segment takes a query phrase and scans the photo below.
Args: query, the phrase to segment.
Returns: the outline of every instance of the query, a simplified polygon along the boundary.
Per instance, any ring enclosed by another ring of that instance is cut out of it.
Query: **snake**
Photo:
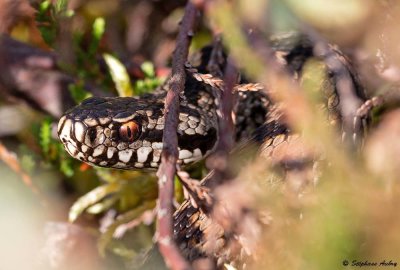
[[[154,92],[137,97],[92,97],[67,111],[60,119],[58,125],[58,135],[65,149],[72,157],[94,166],[131,170],[156,170],[159,166],[163,145],[162,138],[165,125],[164,112],[165,108],[164,104],[168,86],[168,82]],[[218,106],[222,80],[207,74],[206,63],[209,59],[210,47],[202,52],[202,58],[199,65],[194,68],[187,67],[184,91],[180,94],[178,133],[178,164],[184,166],[200,161],[212,153],[218,142]],[[286,140],[290,130],[280,119],[279,106],[273,102],[265,91],[239,91],[256,85],[246,82],[236,87],[237,103],[235,110],[236,140],[247,137],[259,142],[269,141],[265,148],[271,148],[280,141]],[[174,215],[174,228],[175,238],[187,258],[192,261],[205,256],[221,256],[221,252],[207,250],[207,244],[203,234],[207,230],[206,221],[208,217],[186,199]],[[277,38],[270,38],[270,44],[278,60],[284,64],[291,75],[296,78],[301,78],[301,72],[307,60],[316,56],[314,52],[314,44],[303,36],[282,35]],[[324,94],[328,114],[340,121],[341,115],[340,107],[341,97],[336,88],[340,73],[327,67],[327,76],[331,86]],[[339,50],[335,50],[336,55],[349,73],[356,96],[362,101],[366,100],[363,88],[351,64]]]

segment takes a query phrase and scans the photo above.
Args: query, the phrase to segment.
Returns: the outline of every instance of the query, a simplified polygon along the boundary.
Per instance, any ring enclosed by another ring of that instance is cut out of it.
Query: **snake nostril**
[[[95,128],[90,128],[88,131],[88,135],[91,142],[94,142],[96,138],[97,134],[97,132]]]

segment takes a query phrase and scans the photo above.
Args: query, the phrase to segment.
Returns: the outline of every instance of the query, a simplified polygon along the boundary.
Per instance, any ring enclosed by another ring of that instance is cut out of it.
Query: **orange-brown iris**
[[[138,138],[140,134],[140,129],[139,125],[135,122],[134,121],[130,121],[120,126],[119,131],[119,135],[122,140],[126,142],[132,142]]]

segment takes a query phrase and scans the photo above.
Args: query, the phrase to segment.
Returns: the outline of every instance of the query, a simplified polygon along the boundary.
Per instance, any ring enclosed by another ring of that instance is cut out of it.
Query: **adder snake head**
[[[163,147],[162,138],[164,126],[164,117],[163,112],[164,108],[163,99],[150,98],[144,99],[132,97],[124,97],[104,98],[96,97],[85,100],[80,104],[66,112],[59,122],[58,127],[58,135],[66,150],[71,156],[84,162],[97,166],[124,169],[155,169],[159,166],[161,154]],[[187,107],[181,106],[180,121],[178,129],[179,153],[179,164],[188,164],[200,160],[212,149],[216,141],[216,127],[210,127],[194,107]]]

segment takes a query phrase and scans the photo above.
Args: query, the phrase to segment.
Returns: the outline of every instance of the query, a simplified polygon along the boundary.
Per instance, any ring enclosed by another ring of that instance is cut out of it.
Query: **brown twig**
[[[160,251],[163,256],[168,267],[172,269],[190,269],[190,265],[183,257],[173,240],[173,222],[172,218],[173,212],[174,178],[176,171],[176,163],[178,156],[178,139],[177,134],[179,107],[179,95],[184,89],[186,75],[185,70],[185,63],[187,59],[190,41],[194,31],[194,27],[198,11],[196,7],[189,1],[186,6],[184,16],[181,23],[181,27],[177,39],[177,46],[173,56],[172,69],[172,73],[170,81],[170,88],[168,91],[165,102],[165,128],[163,134],[163,151],[161,157],[161,163],[157,175],[159,179],[159,196],[157,222],[157,240]]]
[[[208,213],[212,206],[212,199],[209,188],[201,184],[201,182],[195,179],[190,178],[190,175],[186,172],[178,169],[177,174],[182,184],[189,196],[190,201],[195,208],[200,208],[203,212]]]
[[[234,103],[233,91],[237,81],[238,76],[238,72],[231,58],[228,58],[227,64],[225,72],[224,79],[225,84],[224,86],[224,90],[221,95],[221,103],[219,109],[221,113],[221,117],[219,135],[220,140],[217,146],[217,151],[223,151],[227,153],[231,150],[234,142],[233,138],[234,126],[232,116],[232,114]]]
[[[215,173],[210,187],[214,187],[218,185],[222,182],[230,178],[228,167],[228,154],[232,148],[233,144],[234,124],[233,125],[232,112],[234,103],[233,90],[236,84],[238,76],[237,70],[233,63],[231,58],[228,58],[227,66],[226,66],[224,78],[224,89],[221,93],[221,101],[219,107],[220,115],[218,135],[219,139],[215,152],[211,157],[207,159],[207,165],[210,169],[214,169]]]

